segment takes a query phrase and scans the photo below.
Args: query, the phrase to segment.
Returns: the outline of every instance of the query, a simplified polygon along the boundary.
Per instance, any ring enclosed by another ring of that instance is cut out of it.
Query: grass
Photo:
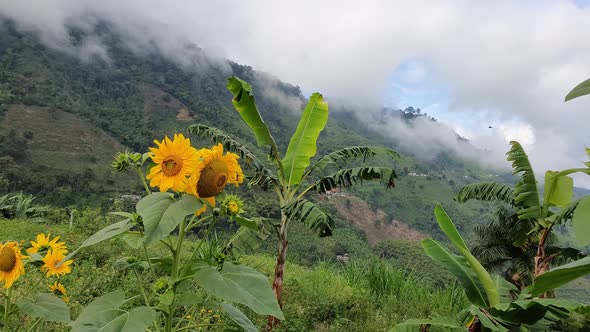
[[[293,264],[287,264],[284,294],[285,302],[284,311],[288,321],[280,327],[280,331],[386,331],[396,324],[409,318],[446,316],[456,314],[468,304],[462,289],[456,285],[443,289],[435,287],[425,282],[412,273],[407,273],[387,262],[375,259],[366,262],[352,261],[347,264],[320,263],[313,267],[308,268]],[[274,269],[274,258],[266,256],[246,256],[241,258],[241,262],[266,273],[270,278]]]
[[[401,321],[411,318],[443,316],[456,313],[466,304],[463,292],[453,286],[446,289],[437,288],[422,280],[412,273],[406,273],[389,263],[375,259],[364,262],[354,260],[348,264],[335,264],[323,261],[310,268],[287,262],[284,295],[285,303],[284,310],[287,320],[280,327],[278,331],[384,331]],[[117,288],[123,288],[129,297],[137,294],[137,282],[132,273],[116,269],[116,262],[129,256],[141,257],[139,253],[129,248],[119,239],[114,239],[83,250],[75,258],[73,272],[60,280],[66,285],[71,301],[72,318],[76,318],[81,309],[95,298]],[[94,231],[98,226],[110,222],[104,217],[89,214],[87,220],[81,219],[74,230],[69,230],[66,224],[48,225],[22,220],[0,220],[0,226],[4,231],[1,240],[24,240],[26,245],[39,231],[59,236],[73,249],[85,239],[89,230]],[[274,269],[274,258],[266,255],[240,256],[239,262],[250,266],[264,273],[271,279]],[[20,291],[30,287],[43,276],[35,268],[27,267],[27,274],[15,284]],[[215,239],[202,247],[204,258],[214,255]],[[259,326],[264,326],[266,318],[247,311],[250,318]],[[46,331],[62,331],[64,325],[44,325]],[[42,281],[38,291],[46,291]]]

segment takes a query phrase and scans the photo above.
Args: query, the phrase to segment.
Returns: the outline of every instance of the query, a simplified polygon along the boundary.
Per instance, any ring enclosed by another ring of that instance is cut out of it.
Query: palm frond
[[[507,153],[507,160],[512,162],[513,175],[520,174],[520,178],[514,189],[514,205],[519,208],[517,212],[519,219],[538,219],[542,218],[542,213],[538,190],[533,170],[530,163],[527,155],[521,145],[515,141],[510,141],[511,148]]]
[[[303,222],[307,228],[318,233],[319,237],[331,236],[335,222],[329,214],[321,208],[312,202],[304,198],[300,198],[291,202],[282,208],[283,211],[289,220],[292,221],[298,220]]]
[[[263,163],[246,147],[235,140],[226,133],[220,129],[202,124],[198,123],[188,127],[188,131],[193,134],[200,137],[206,138],[215,143],[221,143],[224,147],[225,150],[238,154],[244,160],[246,167],[254,167],[254,174],[248,177],[248,182],[250,186],[259,186],[266,188],[272,184],[278,184],[278,179],[268,167]]]
[[[329,165],[337,165],[340,163],[347,164],[354,160],[362,160],[363,163],[368,158],[380,155],[387,156],[393,158],[399,158],[400,156],[397,152],[388,148],[375,146],[351,146],[330,153],[324,156],[320,159],[310,168],[309,172],[315,169],[323,169]]]
[[[554,224],[563,224],[567,222],[567,221],[571,221],[574,213],[577,207],[581,200],[577,200],[572,202],[566,206],[560,209],[556,212],[551,212],[551,215],[547,219]]]
[[[241,226],[231,238],[226,245],[226,250],[230,250],[232,249],[236,250],[240,253],[244,254],[253,252],[260,247],[263,241],[267,239],[272,232],[273,225],[267,220],[261,218],[259,219],[252,219],[258,222],[258,231],[253,230],[245,226]]]
[[[499,201],[514,205],[513,197],[514,191],[510,186],[496,182],[481,182],[464,186],[455,197],[455,200],[459,202],[465,202],[472,199],[487,201]]]
[[[356,167],[354,168],[342,169],[315,182],[312,186],[313,190],[321,194],[336,188],[348,188],[360,182],[367,180],[378,180],[385,184],[387,189],[395,186],[394,180],[398,178],[394,169],[382,167]]]

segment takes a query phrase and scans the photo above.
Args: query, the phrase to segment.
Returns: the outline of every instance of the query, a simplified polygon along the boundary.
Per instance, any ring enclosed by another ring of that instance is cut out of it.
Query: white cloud
[[[184,49],[179,41],[186,37],[211,53],[223,56],[268,72],[284,80],[301,86],[304,91],[321,90],[332,103],[343,103],[368,110],[379,107],[393,69],[407,60],[420,59],[428,64],[428,70],[417,65],[408,75],[409,80],[436,75],[447,85],[450,111],[467,112],[486,121],[485,114],[491,109],[500,122],[518,121],[523,126],[504,130],[509,134],[477,137],[482,144],[499,147],[506,135],[534,140],[530,147],[531,158],[537,167],[558,169],[577,166],[579,161],[585,160],[584,145],[590,145],[590,97],[563,104],[563,96],[574,86],[590,76],[590,45],[587,33],[590,29],[590,8],[577,6],[573,1],[413,1],[371,0],[360,2],[334,0],[282,2],[266,0],[250,2],[225,0],[204,2],[181,0],[172,2],[135,0],[119,1],[112,0],[92,1],[70,0],[39,1],[27,0],[0,0],[0,13],[17,18],[23,27],[40,30],[46,42],[64,46],[64,23],[91,24],[89,13],[109,18],[134,36],[145,34],[156,40],[160,51],[182,62]],[[91,51],[101,56],[93,43]]]

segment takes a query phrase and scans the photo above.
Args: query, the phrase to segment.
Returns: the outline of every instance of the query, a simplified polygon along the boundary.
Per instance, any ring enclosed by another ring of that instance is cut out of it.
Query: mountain
[[[110,169],[111,158],[117,150],[145,151],[152,141],[185,129],[188,124],[199,122],[221,128],[261,154],[267,152],[256,148],[253,136],[230,104],[231,96],[225,87],[227,76],[236,75],[252,84],[262,114],[280,146],[285,147],[296,126],[305,99],[299,87],[231,61],[211,61],[196,47],[188,47],[185,62],[175,62],[155,51],[138,51],[128,47],[120,36],[107,25],[98,26],[96,32],[108,47],[108,58],[81,58],[70,53],[45,46],[34,33],[19,32],[11,22],[5,21],[0,27],[0,133],[1,191],[6,192],[21,191],[34,194],[43,202],[60,206],[79,205],[100,205],[106,208],[112,204],[112,199],[128,193],[141,193],[141,187],[131,175],[113,174]],[[464,184],[485,179],[505,179],[505,176],[482,170],[473,163],[463,161],[449,152],[443,152],[426,163],[405,154],[395,165],[400,177],[394,189],[386,191],[377,183],[360,186],[351,192],[383,213],[385,222],[403,222],[422,232],[437,234],[432,212],[436,202],[442,203],[461,228],[470,229],[472,224],[489,221],[492,217],[489,207],[478,203],[458,204],[452,200],[454,193]],[[318,155],[349,145],[386,145],[396,148],[396,142],[363,125],[350,113],[333,113],[318,142]],[[256,203],[257,213],[263,214],[264,199],[272,196],[244,192]],[[84,42],[84,32],[71,30],[73,44]],[[196,140],[197,144],[209,143]]]

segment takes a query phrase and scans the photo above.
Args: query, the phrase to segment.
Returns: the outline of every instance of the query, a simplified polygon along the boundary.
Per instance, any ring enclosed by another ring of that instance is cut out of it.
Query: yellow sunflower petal
[[[18,243],[14,242],[8,242],[5,244],[0,244],[0,279],[4,284],[4,288],[10,288],[15,281],[22,275],[25,273],[23,261],[27,256],[22,255],[19,248]]]

